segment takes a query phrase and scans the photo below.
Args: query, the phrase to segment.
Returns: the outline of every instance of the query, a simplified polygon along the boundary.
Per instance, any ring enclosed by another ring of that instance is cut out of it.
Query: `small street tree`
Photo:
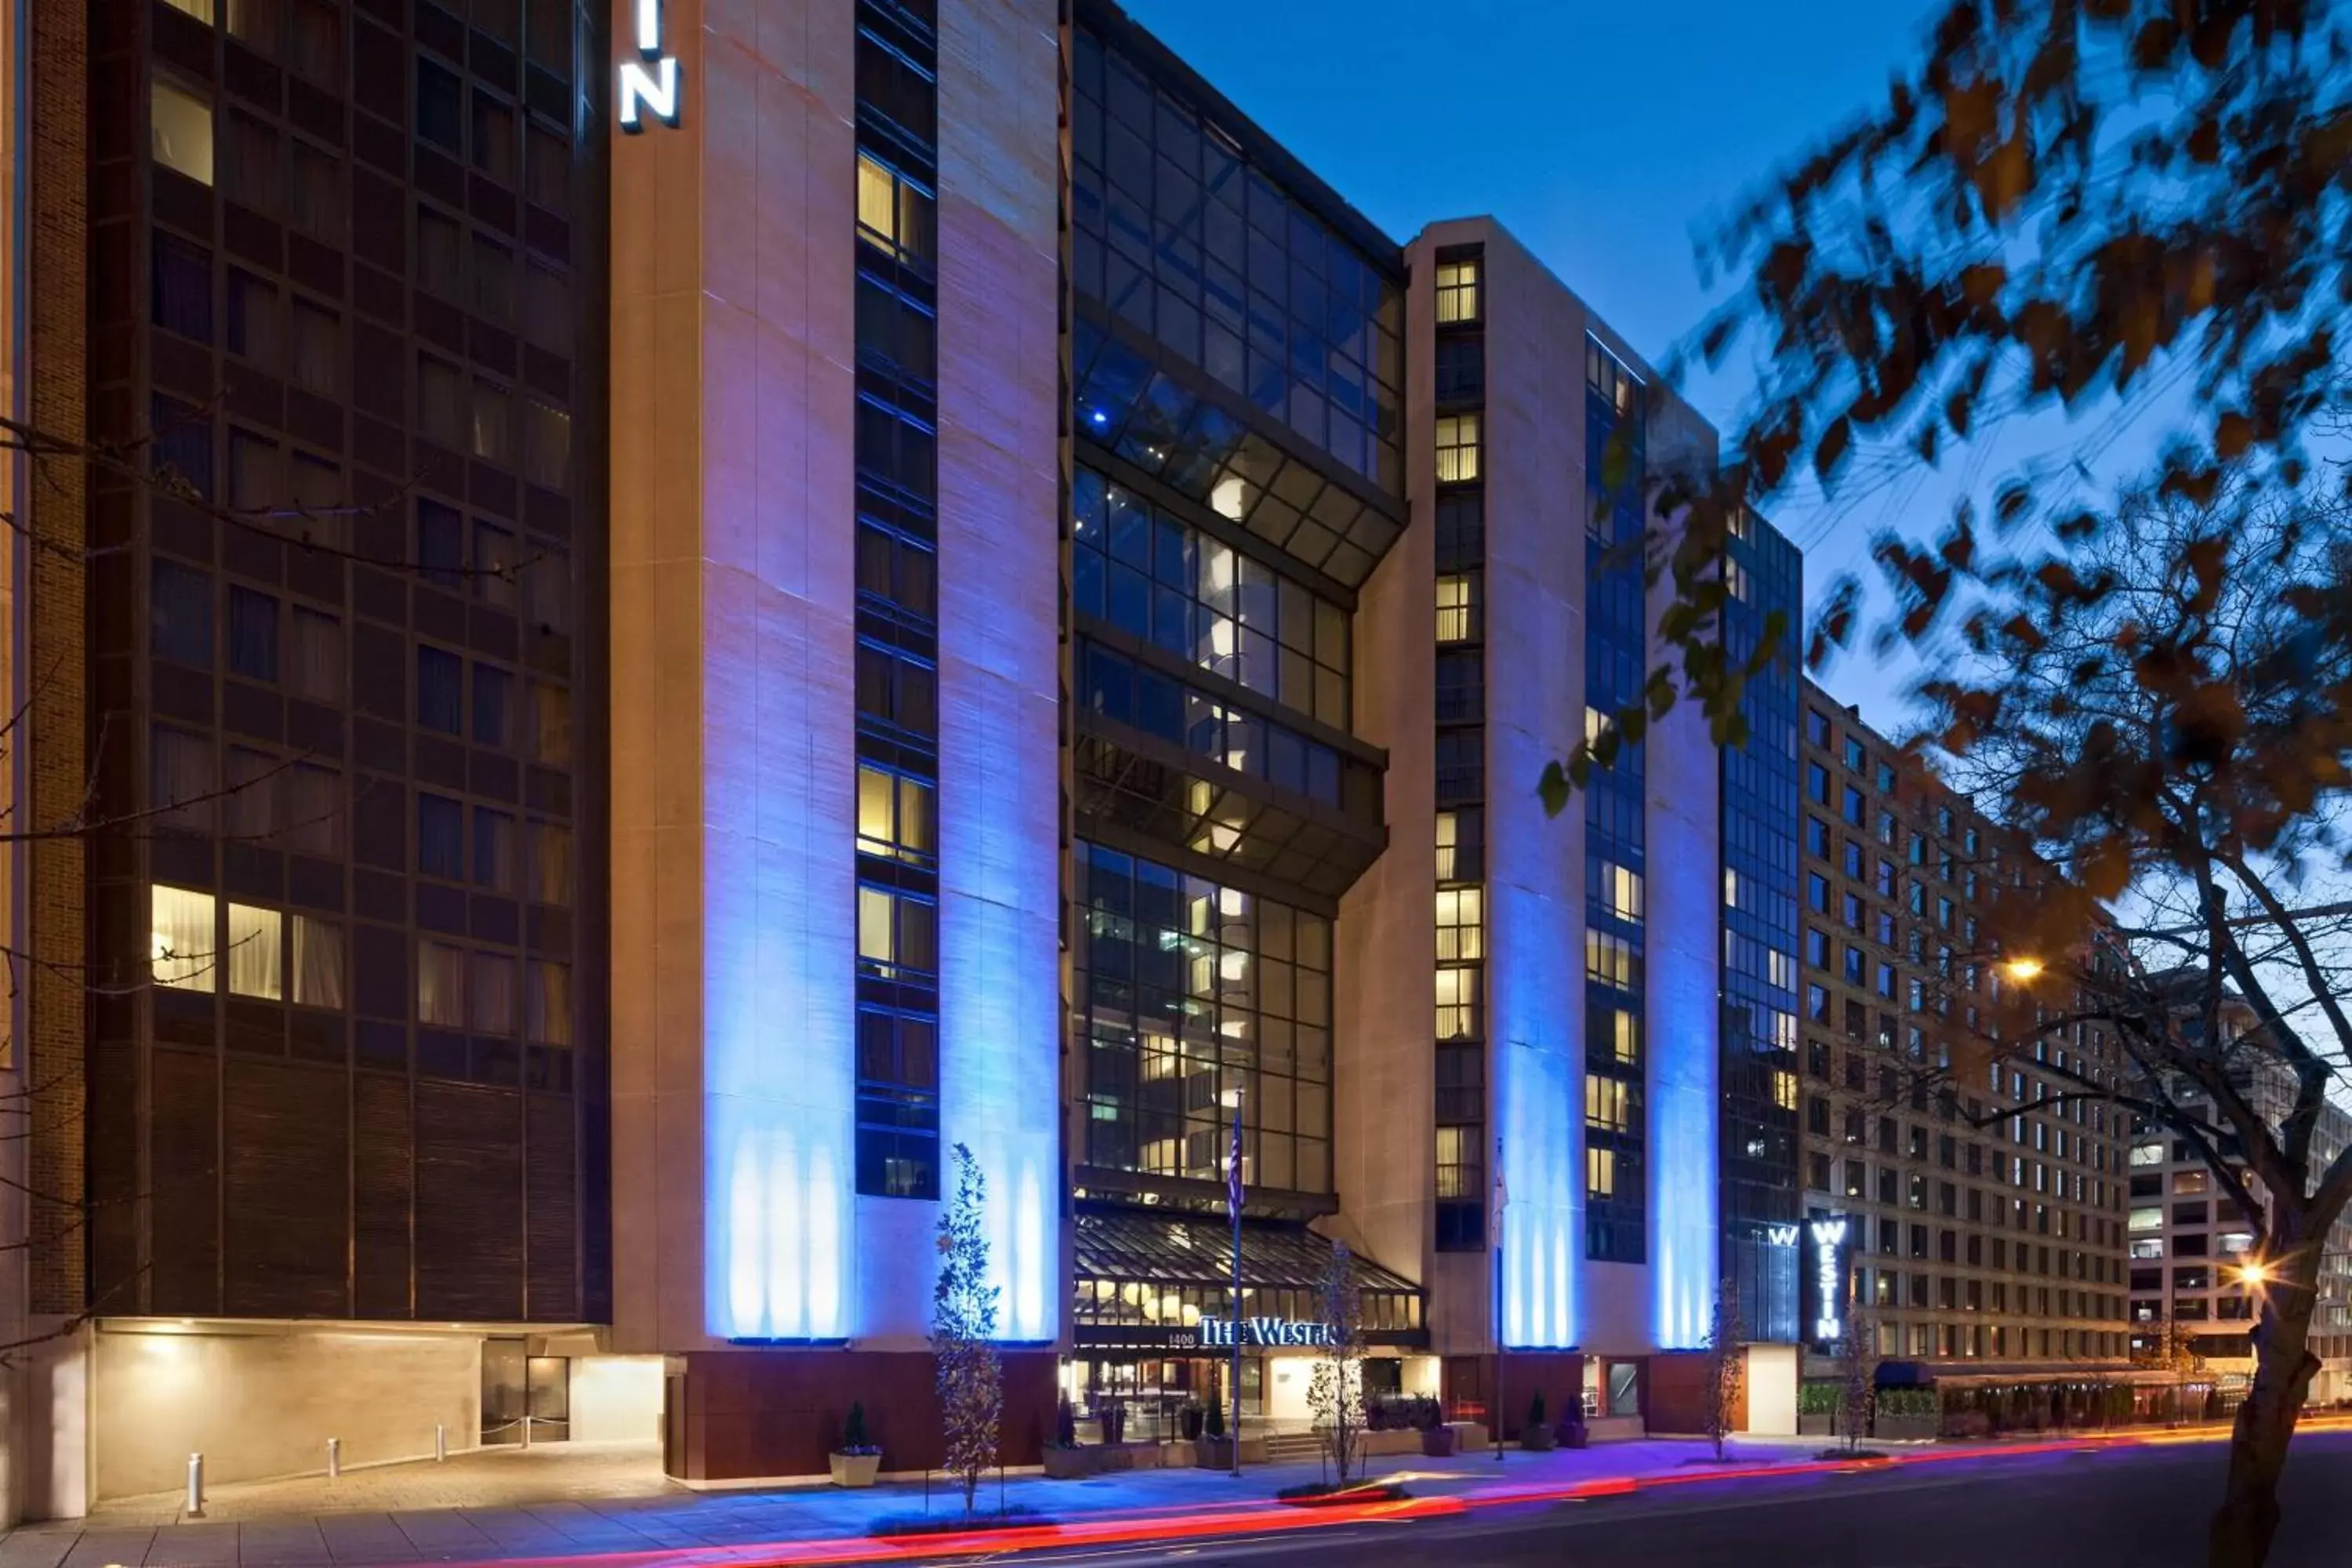
[[[1738,1302],[1737,1280],[1724,1278],[1713,1308],[1705,1352],[1707,1393],[1706,1432],[1717,1461],[1725,1458],[1727,1437],[1738,1429],[1745,1389],[1744,1326]]]
[[[937,1230],[939,1259],[930,1338],[934,1357],[947,1470],[961,1481],[966,1514],[972,1512],[979,1480],[997,1458],[1003,1399],[1001,1372],[994,1345],[999,1289],[987,1282],[989,1247],[982,1226],[986,1180],[968,1145],[953,1146],[954,1190],[941,1209]]]
[[[1307,1400],[1318,1419],[1328,1426],[1332,1461],[1340,1485],[1348,1483],[1360,1457],[1366,1418],[1362,1396],[1363,1344],[1360,1293],[1351,1253],[1345,1243],[1335,1239],[1318,1293],[1327,1335],[1310,1378]]]
[[[1871,1424],[1875,1407],[1875,1384],[1878,1364],[1878,1328],[1874,1317],[1857,1306],[1848,1311],[1845,1335],[1839,1341],[1837,1360],[1840,1372],[1840,1427],[1847,1451],[1855,1451]]]

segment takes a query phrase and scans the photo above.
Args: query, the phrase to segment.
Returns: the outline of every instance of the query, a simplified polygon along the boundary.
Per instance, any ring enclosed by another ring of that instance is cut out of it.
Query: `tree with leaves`
[[[1339,1485],[1346,1486],[1360,1461],[1367,1419],[1362,1393],[1363,1332],[1360,1291],[1351,1251],[1344,1242],[1334,1240],[1318,1293],[1326,1333],[1309,1379],[1308,1405],[1327,1432],[1332,1461]]]
[[[1744,1326],[1739,1307],[1737,1280],[1727,1276],[1722,1281],[1713,1306],[1704,1352],[1707,1405],[1706,1431],[1718,1462],[1725,1458],[1727,1439],[1738,1427],[1745,1388]]]
[[[938,1267],[929,1341],[936,1361],[936,1384],[945,1449],[945,1468],[961,1481],[966,1514],[972,1512],[980,1479],[997,1459],[1003,1398],[1001,1372],[995,1348],[999,1288],[988,1282],[990,1247],[984,1231],[985,1178],[969,1147],[960,1142],[952,1148],[956,1184],[951,1199],[942,1205],[937,1226]]]
[[[2352,289],[2352,12],[2294,0],[1948,0],[1885,97],[1758,187],[1701,247],[1703,268],[1730,283],[1692,346],[1709,363],[1752,356],[1757,388],[1710,464],[1655,475],[1644,574],[1670,592],[1643,699],[1548,772],[1543,793],[1554,809],[1623,742],[1679,700],[1701,703],[1719,740],[1740,739],[1739,694],[1753,668],[1726,652],[1724,541],[1741,515],[1814,487],[1836,508],[1967,453],[1972,466],[2000,421],[2061,416],[2075,423],[2061,453],[1993,474],[1989,495],[1963,494],[1934,542],[1883,531],[1872,550],[1894,605],[1880,618],[1856,576],[1840,577],[1810,634],[1813,661],[1864,640],[1880,659],[1907,647],[1927,671],[1922,725],[1969,788],[2049,862],[2055,879],[2001,938],[2052,973],[2010,993],[2017,1016],[1987,1049],[1999,1056],[2055,1020],[2109,1032],[2128,1070],[2053,1086],[2053,1102],[2090,1095],[2198,1148],[2225,1196],[2256,1221],[2264,1273],[2253,1391],[2240,1411],[2209,1552],[2216,1568],[2254,1568],[2277,1528],[2276,1483],[2308,1378],[2309,1271],[2352,1183],[2352,1163],[2313,1158],[2314,1109],[2347,1068],[2339,812],[2352,749],[2352,626],[2343,548],[2352,478],[2330,450],[2352,425],[2343,358]],[[2185,395],[2146,464],[2115,480],[2094,468],[2133,418]],[[2279,1116],[2264,1117],[2244,1089],[2251,1058],[2273,1058],[2294,1087]],[[2223,1040],[2217,1019],[2231,996],[2255,1010],[2258,1028]],[[2086,940],[2112,909],[2114,942]]]

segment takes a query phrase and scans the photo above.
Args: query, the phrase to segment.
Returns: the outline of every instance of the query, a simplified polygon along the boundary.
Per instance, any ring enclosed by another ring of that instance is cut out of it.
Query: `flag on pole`
[[[1493,1184],[1494,1223],[1496,1238],[1499,1239],[1504,1215],[1507,1205],[1507,1193],[1503,1163],[1503,1142],[1499,1134],[1496,1140],[1495,1159],[1495,1173]]]
[[[1244,1197],[1242,1120],[1240,1104],[1237,1098],[1234,1109],[1228,1164],[1228,1194],[1232,1215],[1238,1216],[1242,1208]]]

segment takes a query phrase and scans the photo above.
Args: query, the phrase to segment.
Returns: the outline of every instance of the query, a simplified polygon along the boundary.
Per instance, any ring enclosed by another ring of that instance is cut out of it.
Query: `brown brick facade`
[[[36,844],[29,854],[29,1039],[23,1056],[25,1079],[32,1094],[30,1307],[35,1313],[71,1313],[85,1307],[83,1228],[86,988],[79,976],[85,952],[86,846],[68,837]],[[88,159],[85,130],[87,8],[81,0],[34,0],[30,16],[29,282],[28,415],[35,428],[72,440],[86,435]],[[48,547],[31,552],[28,600],[29,704],[22,742],[28,743],[32,826],[46,827],[71,820],[83,809],[90,781],[86,761],[85,564],[74,556],[86,536],[86,480],[79,465],[52,462],[34,468],[26,484],[31,528]]]

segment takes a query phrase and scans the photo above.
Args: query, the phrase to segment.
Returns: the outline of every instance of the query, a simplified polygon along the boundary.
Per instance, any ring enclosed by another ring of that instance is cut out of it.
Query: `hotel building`
[[[2088,1025],[1982,1063],[2001,978],[1979,923],[1997,890],[2024,871],[1972,805],[1809,680],[1802,694],[1803,1187],[1809,1216],[1847,1219],[1853,1300],[1876,1321],[1884,1381],[2044,1380],[2066,1371],[2121,1369],[2126,1360],[2125,1162],[2130,1134],[2113,1108],[2075,1099],[2039,1114],[2018,1110],[2065,1090],[2042,1067],[2109,1079],[2117,1069],[2114,1047]],[[1829,1345],[1809,1342],[1808,1374],[1834,1377]]]
[[[1336,1238],[1360,1260],[1371,1384],[1515,1429],[1535,1394],[1615,1432],[1698,1429],[1697,1350],[1727,1277],[1748,1325],[1752,1428],[1794,1429],[1800,1180],[1799,695],[1792,664],[1752,687],[1740,748],[1677,709],[1554,818],[1537,781],[1643,685],[1660,596],[1625,559],[1654,473],[1711,456],[1715,436],[1601,321],[1491,219],[1386,236],[1108,0],[21,0],[8,83],[40,82],[10,166],[30,217],[9,248],[16,415],[152,455],[32,489],[36,525],[106,549],[85,563],[19,549],[10,609],[34,724],[11,784],[50,816],[94,788],[101,829],[19,856],[12,917],[44,964],[16,999],[8,1069],[89,1114],[35,1113],[23,1309],[48,1335],[9,1389],[33,1432],[11,1507],[43,1515],[174,1486],[192,1449],[224,1480],[429,1454],[435,1444],[657,1435],[667,1473],[698,1483],[817,1472],[856,1401],[894,1470],[937,1462],[927,1325],[939,1205],[966,1150],[984,1179],[1011,1464],[1034,1461],[1063,1400],[1150,1424],[1227,1392],[1228,1153],[1240,1121],[1243,1405],[1252,1424],[1302,1423],[1313,1286]],[[1801,563],[1760,518],[1732,543],[1734,643],[1800,618]]]

